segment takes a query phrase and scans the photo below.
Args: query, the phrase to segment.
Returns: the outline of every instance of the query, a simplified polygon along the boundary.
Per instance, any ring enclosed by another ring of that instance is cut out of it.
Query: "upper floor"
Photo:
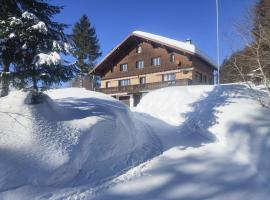
[[[183,42],[173,40],[152,34],[141,32],[134,32],[109,53],[97,66],[91,73],[97,74],[101,76],[101,88],[118,87],[129,85],[137,85],[148,84],[156,82],[163,82],[184,79],[189,79],[194,84],[209,84],[213,83],[213,72],[216,68],[212,61],[200,51],[196,49],[190,40]]]

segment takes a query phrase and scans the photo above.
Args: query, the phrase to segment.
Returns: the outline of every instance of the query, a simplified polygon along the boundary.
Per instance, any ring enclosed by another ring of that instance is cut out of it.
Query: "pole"
[[[217,44],[217,63],[218,67],[217,65],[218,69],[217,80],[217,85],[221,84],[220,83],[220,57],[219,53],[220,55],[219,39],[219,15],[218,0],[216,0],[216,31],[217,39],[216,37],[217,41],[216,40]]]

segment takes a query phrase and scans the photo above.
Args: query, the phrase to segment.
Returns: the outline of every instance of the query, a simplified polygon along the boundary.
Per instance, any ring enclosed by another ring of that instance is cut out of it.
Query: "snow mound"
[[[94,185],[130,167],[148,159],[159,152],[159,142],[153,138],[150,131],[145,128],[144,124],[134,121],[132,114],[126,106],[112,98],[102,94],[76,88],[52,90],[47,92],[48,97],[42,104],[34,105],[28,105],[25,103],[28,93],[20,91],[11,92],[9,96],[0,98],[0,192],[5,192],[26,185],[31,185],[37,187],[45,186],[52,187],[52,186],[63,187],[74,186],[86,184]],[[22,194],[19,194],[20,199],[23,199]]]
[[[213,90],[213,86],[207,86],[202,87],[194,86],[183,86],[164,88],[151,92],[144,96],[134,111],[145,113],[162,120],[172,125],[178,125],[182,123],[185,119],[183,114],[190,111],[195,108],[191,105],[202,98],[207,96],[210,91]],[[153,99],[157,99],[157,101],[153,101]]]

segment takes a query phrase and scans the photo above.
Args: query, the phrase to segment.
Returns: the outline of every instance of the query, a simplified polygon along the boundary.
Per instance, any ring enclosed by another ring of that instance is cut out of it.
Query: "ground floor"
[[[132,93],[116,94],[111,96],[117,99],[122,102],[128,106],[132,108],[133,107],[137,106],[143,96],[147,94],[149,92],[140,92],[136,93]]]

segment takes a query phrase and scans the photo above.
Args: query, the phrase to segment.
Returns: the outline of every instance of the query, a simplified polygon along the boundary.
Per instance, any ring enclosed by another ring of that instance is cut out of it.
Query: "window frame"
[[[130,85],[130,79],[123,79],[118,81],[118,86],[126,86]],[[125,82],[126,82],[126,83],[125,84]],[[123,83],[124,83],[124,84],[123,85]]]
[[[141,85],[146,84],[146,77],[145,76],[143,77],[139,77],[139,84]],[[141,80],[144,80],[142,83]]]
[[[176,73],[166,73],[168,74],[163,74],[162,77],[162,81],[165,82],[176,81]],[[166,81],[165,79],[166,76]]]
[[[123,72],[128,71],[128,63],[124,63],[120,64],[120,71]],[[123,68],[121,67],[126,66],[125,70],[123,70]]]
[[[136,64],[136,68],[139,69],[143,69],[144,67],[144,60],[137,60],[135,66]],[[142,65],[138,64],[141,63],[142,63]]]
[[[196,72],[195,77],[196,75],[196,81],[198,81],[200,83],[204,82],[203,81],[203,77],[202,73],[201,73],[197,71]]]
[[[110,88],[111,86],[111,81],[106,81],[105,86],[106,88]]]
[[[136,47],[136,53],[138,54],[142,53],[142,46],[140,45]]]
[[[154,66],[161,66],[161,57],[159,56],[157,57],[155,57],[151,58],[151,65]],[[159,62],[156,62],[157,61]]]
[[[170,54],[170,62],[174,64],[176,63],[175,60],[175,56],[172,52],[172,54]]]
[[[203,82],[206,83],[207,83],[207,76],[205,75],[203,75]]]

